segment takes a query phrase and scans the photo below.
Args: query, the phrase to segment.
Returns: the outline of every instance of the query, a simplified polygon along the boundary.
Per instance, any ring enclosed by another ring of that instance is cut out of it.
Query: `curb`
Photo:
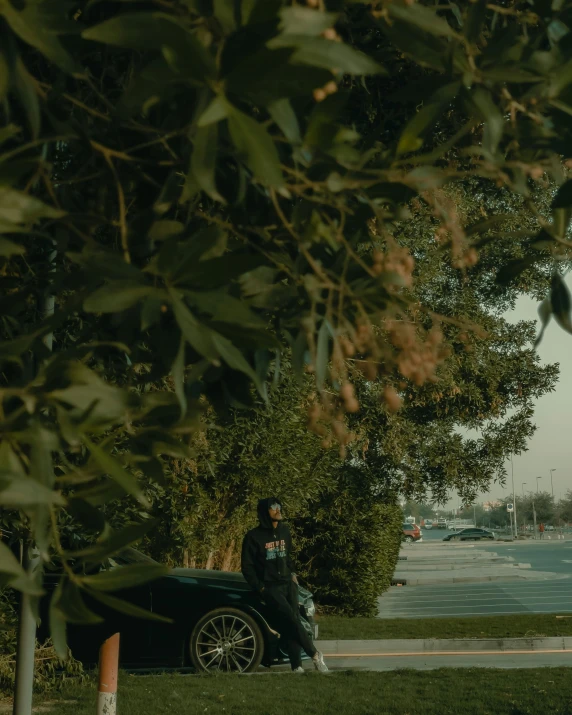
[[[572,637],[550,637],[548,638],[517,638],[495,639],[404,639],[382,640],[336,640],[316,641],[315,645],[325,656],[342,654],[347,655],[400,654],[419,654],[435,652],[443,653],[476,652],[545,651],[572,651]]]

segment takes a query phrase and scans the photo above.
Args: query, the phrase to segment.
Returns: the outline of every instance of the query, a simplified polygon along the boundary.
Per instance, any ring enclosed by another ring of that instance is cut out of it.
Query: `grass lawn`
[[[570,668],[543,668],[532,670],[445,669],[433,671],[401,671],[382,673],[354,672],[340,672],[325,676],[314,673],[298,676],[288,673],[254,676],[122,675],[119,686],[118,711],[121,715],[194,715],[214,713],[218,715],[328,715],[338,713],[346,715],[503,715],[537,715],[541,713],[569,715],[572,711],[572,681]],[[36,712],[58,715],[94,715],[96,699],[95,684],[80,686],[67,685],[60,695],[36,699]]]
[[[397,639],[454,638],[480,638],[572,636],[572,618],[557,618],[552,614],[543,615],[525,615],[489,616],[405,619],[354,618],[331,616],[322,616],[318,619],[320,640]]]

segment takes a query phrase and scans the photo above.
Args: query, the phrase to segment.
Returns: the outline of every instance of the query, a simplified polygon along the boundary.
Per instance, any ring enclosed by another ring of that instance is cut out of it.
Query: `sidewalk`
[[[544,638],[470,639],[405,639],[371,640],[334,640],[316,641],[315,646],[326,656],[339,656],[366,657],[393,655],[409,655],[431,653],[436,654],[483,653],[511,652],[518,653],[541,652],[549,653],[567,651],[572,652],[572,637],[550,637]]]

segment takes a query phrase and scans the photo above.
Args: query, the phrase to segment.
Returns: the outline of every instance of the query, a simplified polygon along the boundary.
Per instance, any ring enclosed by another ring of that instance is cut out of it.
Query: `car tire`
[[[403,540],[407,543],[413,543],[414,540],[413,537],[408,535],[409,536],[405,536]]]
[[[260,665],[264,654],[264,640],[260,627],[253,617],[243,611],[229,607],[214,609],[203,616],[193,628],[189,642],[190,660],[198,672],[213,672],[217,671],[246,673],[255,671]]]

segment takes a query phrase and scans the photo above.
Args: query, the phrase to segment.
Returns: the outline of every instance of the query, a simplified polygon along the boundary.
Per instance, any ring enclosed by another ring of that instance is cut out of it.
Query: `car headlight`
[[[309,602],[305,604],[305,610],[308,617],[313,618],[315,614],[315,605],[314,603],[311,599]]]

